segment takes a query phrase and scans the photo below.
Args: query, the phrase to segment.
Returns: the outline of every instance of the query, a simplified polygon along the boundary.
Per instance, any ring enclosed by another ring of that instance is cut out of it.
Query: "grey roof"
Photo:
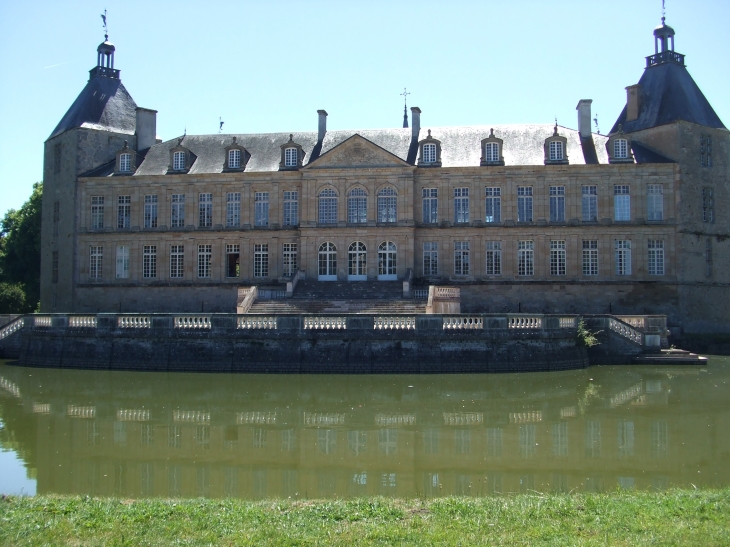
[[[515,125],[436,127],[431,128],[432,137],[441,141],[442,153],[442,168],[454,167],[479,166],[481,157],[481,140],[489,136],[491,126],[496,136],[504,140],[503,153],[506,165],[544,165],[544,140],[553,134],[553,126],[549,124],[537,125]],[[186,135],[180,143],[197,157],[190,170],[189,174],[219,173],[223,171],[225,159],[225,148],[231,144],[233,138],[252,155],[245,168],[245,172],[269,172],[278,170],[281,157],[281,146],[289,141],[289,133],[264,134]],[[415,160],[410,128],[395,128],[393,129],[327,131],[322,143],[318,143],[318,132],[293,132],[293,141],[302,146],[305,153],[304,165],[340,144],[356,133],[411,164]],[[170,161],[169,150],[178,145],[178,137],[155,145],[148,151],[144,160],[136,171],[135,176],[167,174]],[[576,130],[559,127],[559,134],[568,138],[567,152],[570,164],[586,164],[579,134]],[[598,162],[608,163],[605,148],[607,137],[593,134]],[[421,129],[419,139],[425,138],[428,129]]]
[[[635,121],[626,122],[626,106],[613,126],[611,133],[618,131],[619,124],[623,125],[623,130],[628,133],[662,125],[682,120],[713,128],[726,128],[687,70],[685,66],[674,62],[666,62],[646,68],[639,82],[640,88],[640,115]]]
[[[674,161],[651,149],[635,141],[631,141],[631,146],[636,164],[655,163],[675,163]]]
[[[111,131],[132,135],[135,131],[136,121],[136,104],[119,79],[110,78],[99,75],[91,78],[49,137],[49,139],[69,130],[81,127]]]

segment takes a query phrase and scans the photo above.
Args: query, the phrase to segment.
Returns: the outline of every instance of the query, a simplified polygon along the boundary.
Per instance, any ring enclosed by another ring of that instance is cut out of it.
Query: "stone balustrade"
[[[608,323],[609,329],[639,345],[643,345],[643,334],[631,326],[613,318],[609,318]]]
[[[483,320],[481,316],[445,316],[443,319],[443,330],[466,329],[483,329]]]
[[[6,338],[23,328],[24,324],[24,320],[21,316],[21,318],[17,319],[5,327],[0,331],[0,340]]]
[[[374,318],[374,329],[396,329],[394,330],[403,329],[408,330],[416,328],[416,318],[413,316],[378,316]]]
[[[460,288],[456,287],[443,287],[435,286],[435,298],[439,299],[446,298],[456,299],[460,299]]]
[[[179,329],[210,329],[211,327],[210,316],[196,315],[192,316],[174,316],[174,328]]]
[[[542,329],[542,317],[533,315],[511,315],[508,319],[508,328],[513,329]]]
[[[117,319],[117,324],[118,328],[151,328],[151,321],[149,316],[143,316],[129,315],[127,316],[119,316]]]
[[[68,327],[79,328],[97,328],[97,316],[69,316]]]
[[[52,318],[49,316],[34,316],[33,321],[34,327],[52,327]]]
[[[277,321],[275,316],[246,316],[237,318],[237,329],[277,329]]]
[[[335,329],[347,329],[347,321],[346,317],[313,316],[311,317],[305,316],[304,321],[304,329],[322,329],[326,330]]]

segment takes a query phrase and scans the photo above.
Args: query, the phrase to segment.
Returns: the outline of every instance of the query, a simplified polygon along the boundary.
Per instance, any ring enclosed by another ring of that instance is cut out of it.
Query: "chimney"
[[[627,94],[626,121],[627,122],[633,121],[638,119],[640,111],[640,84],[637,84],[626,87]]]
[[[318,110],[317,112],[319,116],[318,121],[318,142],[323,142],[326,132],[327,120],[328,113],[324,110]]]
[[[588,138],[592,136],[591,123],[591,108],[592,100],[582,99],[584,100],[580,100],[576,108],[578,112],[578,127],[580,138]]]
[[[156,144],[156,117],[157,111],[155,110],[138,107],[136,109],[136,125],[137,151],[141,151],[151,147],[152,145]]]
[[[416,107],[411,107],[411,121],[412,135],[412,139],[418,140],[419,136],[420,128],[420,116],[421,112],[420,108]]]

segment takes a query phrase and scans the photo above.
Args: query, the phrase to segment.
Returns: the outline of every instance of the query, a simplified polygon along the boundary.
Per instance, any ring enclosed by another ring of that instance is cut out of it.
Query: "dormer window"
[[[441,167],[441,142],[431,136],[431,130],[428,130],[428,137],[419,143],[420,157],[418,161],[418,166],[429,167]]]
[[[185,152],[181,151],[178,151],[173,153],[173,170],[178,171],[185,170],[186,165],[185,156]]]
[[[301,168],[302,166],[305,153],[301,145],[298,144],[293,141],[293,135],[290,134],[289,141],[281,146],[281,153],[280,170],[295,170]]]
[[[250,155],[241,145],[237,143],[237,139],[234,135],[231,145],[225,148],[225,162],[223,168],[223,172],[238,171],[242,171],[245,167]]]
[[[131,171],[131,153],[123,153],[119,155],[119,172],[127,172]]]
[[[435,163],[436,159],[436,144],[425,144],[423,148],[423,163]]]
[[[628,135],[625,134],[621,125],[619,125],[618,130],[615,134],[611,135],[606,145],[606,149],[608,154],[609,163],[633,163],[634,159],[631,150],[631,141]]]
[[[296,167],[298,158],[297,157],[297,148],[285,148],[285,158],[284,163],[286,167]]]
[[[544,162],[546,165],[555,164],[567,164],[569,163],[567,155],[567,138],[558,134],[558,127],[556,123],[554,128],[554,132],[552,136],[548,137],[545,141],[544,148],[545,158]]]
[[[482,166],[493,165],[504,166],[504,159],[502,155],[503,144],[503,140],[498,138],[494,134],[494,130],[490,128],[490,135],[481,141],[482,145],[482,157],[480,163]]]
[[[229,150],[228,155],[228,168],[232,169],[236,169],[240,168],[241,164],[241,153],[240,149],[232,149],[234,150]]]
[[[563,143],[558,141],[551,141],[549,144],[549,159],[552,161],[560,161],[564,159]]]
[[[614,158],[619,159],[628,159],[628,143],[627,139],[616,139],[614,142]]]

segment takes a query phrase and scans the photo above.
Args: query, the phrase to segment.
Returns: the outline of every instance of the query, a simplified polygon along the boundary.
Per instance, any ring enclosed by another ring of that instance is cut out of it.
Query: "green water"
[[[604,491],[622,488],[717,487],[730,485],[730,357],[712,357],[707,366],[605,366],[570,372],[491,375],[306,376],[152,373],[33,369],[0,364],[0,491],[123,496],[129,498],[154,496],[267,498],[272,497],[325,498],[370,495],[401,496],[482,495],[531,491]]]

